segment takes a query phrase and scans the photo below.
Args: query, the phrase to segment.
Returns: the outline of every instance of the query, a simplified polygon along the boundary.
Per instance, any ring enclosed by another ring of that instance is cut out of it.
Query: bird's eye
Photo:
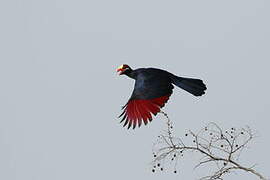
[[[124,64],[122,67],[122,68],[126,70],[126,69],[130,69],[129,66],[128,66]]]

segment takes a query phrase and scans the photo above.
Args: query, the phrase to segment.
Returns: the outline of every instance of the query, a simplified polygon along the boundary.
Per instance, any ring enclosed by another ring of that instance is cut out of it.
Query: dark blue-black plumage
[[[129,77],[136,80],[135,83],[134,89],[132,94],[131,99],[151,99],[171,94],[173,89],[174,88],[172,84],[173,84],[179,87],[196,96],[200,96],[204,94],[206,89],[207,89],[205,85],[202,80],[198,79],[179,77],[171,73],[164,70],[153,68],[138,68],[140,69],[132,70],[128,70],[125,74]]]
[[[128,124],[128,128],[132,126],[132,124],[134,129],[137,123],[140,127],[142,120],[146,125],[147,122],[152,120],[151,114],[156,115],[165,104],[168,100],[173,91],[174,85],[175,85],[196,96],[200,96],[205,94],[206,86],[201,79],[188,78],[182,77],[177,76],[171,73],[161,69],[151,68],[141,68],[133,70],[127,65],[123,65],[116,71],[120,71],[120,75],[126,75],[131,78],[135,80],[135,85],[131,96],[127,104],[123,108],[124,110],[120,117],[123,116],[122,121],[125,121],[124,126]]]

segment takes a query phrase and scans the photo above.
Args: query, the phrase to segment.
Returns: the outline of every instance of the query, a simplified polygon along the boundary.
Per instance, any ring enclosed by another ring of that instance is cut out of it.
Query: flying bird
[[[205,94],[206,86],[201,79],[197,79],[182,77],[177,76],[167,71],[161,69],[151,68],[141,68],[133,70],[128,65],[124,64],[117,68],[117,72],[121,75],[125,75],[135,80],[135,85],[131,96],[127,103],[122,108],[123,111],[119,117],[123,117],[120,122],[124,122],[124,126],[128,125],[128,129],[131,127],[135,128],[136,126],[140,127],[143,121],[145,125],[150,121],[152,121],[152,115],[155,115],[162,110],[161,109],[169,99],[173,91],[174,85],[175,85],[181,88],[195,96],[200,96]]]

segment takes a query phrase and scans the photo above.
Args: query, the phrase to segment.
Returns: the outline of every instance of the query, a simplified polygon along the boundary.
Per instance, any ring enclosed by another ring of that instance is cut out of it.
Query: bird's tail
[[[200,96],[204,94],[205,94],[206,86],[201,79],[197,79],[189,78],[179,77],[174,75],[170,78],[172,79],[172,83],[177,86],[181,88],[194,95],[195,96]]]

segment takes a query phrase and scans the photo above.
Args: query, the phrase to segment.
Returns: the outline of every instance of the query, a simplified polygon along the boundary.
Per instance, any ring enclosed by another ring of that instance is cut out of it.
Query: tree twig
[[[198,164],[194,168],[194,169],[198,168],[203,165],[210,165],[215,164],[216,168],[215,172],[210,175],[200,178],[204,180],[208,180],[223,179],[224,175],[235,171],[240,170],[251,173],[259,178],[259,179],[266,180],[266,178],[255,170],[253,167],[246,167],[242,165],[238,162],[239,157],[241,153],[247,146],[254,137],[254,135],[249,127],[239,129],[233,128],[224,131],[224,130],[215,123],[210,123],[196,133],[190,130],[188,134],[186,132],[184,140],[188,136],[192,136],[192,142],[186,143],[182,138],[174,137],[172,132],[173,128],[172,123],[168,116],[165,112],[161,111],[161,113],[165,116],[167,121],[166,125],[167,125],[166,131],[159,136],[158,143],[156,143],[154,149],[153,148],[154,158],[153,163],[155,168],[161,166],[161,162],[168,160],[177,162],[183,155],[186,152],[193,152],[199,153],[202,157]],[[176,173],[176,170],[173,171]],[[153,172],[155,171],[153,168]]]

